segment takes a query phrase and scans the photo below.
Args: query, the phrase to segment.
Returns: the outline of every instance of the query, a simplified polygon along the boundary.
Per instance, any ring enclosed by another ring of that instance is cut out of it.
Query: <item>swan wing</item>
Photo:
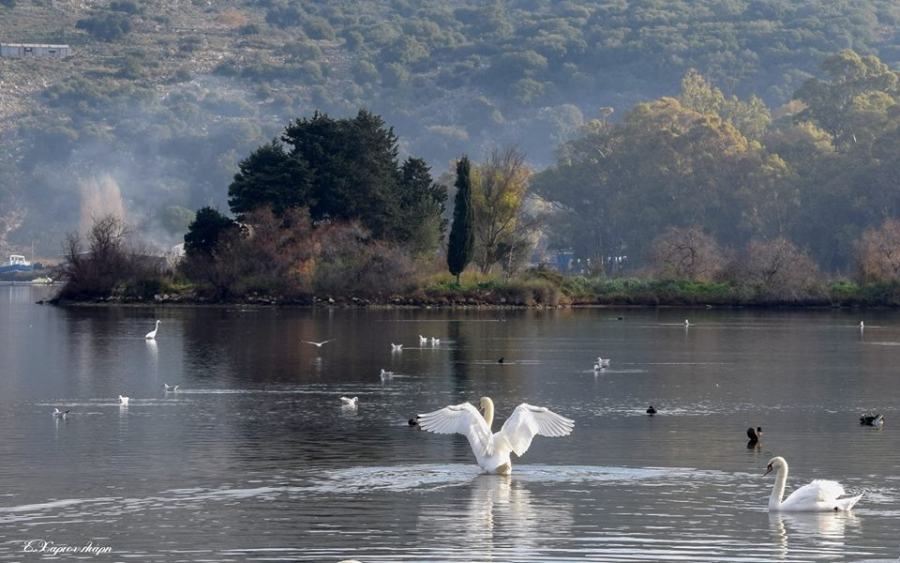
[[[539,435],[553,437],[569,435],[574,427],[574,421],[555,413],[544,407],[540,407],[522,403],[514,411],[510,417],[506,420],[498,434],[508,442],[513,452],[520,456],[524,454],[529,448],[534,436]]]
[[[484,418],[478,410],[470,403],[463,403],[458,405],[451,405],[435,411],[418,415],[418,422],[421,429],[440,434],[462,434],[466,436],[475,455],[479,462],[492,454],[493,446],[493,436]]]
[[[781,505],[782,510],[809,510],[824,509],[829,510],[840,509],[841,503],[837,499],[845,494],[844,488],[840,483],[830,480],[815,480],[795,490]]]

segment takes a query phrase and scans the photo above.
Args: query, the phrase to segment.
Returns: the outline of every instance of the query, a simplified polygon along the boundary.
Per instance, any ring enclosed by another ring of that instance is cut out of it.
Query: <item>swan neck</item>
[[[493,403],[491,399],[485,397],[482,401],[484,411],[483,415],[489,429],[491,428],[494,416],[494,407]]]
[[[788,472],[788,468],[786,463],[778,468],[775,481],[769,503],[769,509],[776,509],[780,508],[782,501],[785,489]]]

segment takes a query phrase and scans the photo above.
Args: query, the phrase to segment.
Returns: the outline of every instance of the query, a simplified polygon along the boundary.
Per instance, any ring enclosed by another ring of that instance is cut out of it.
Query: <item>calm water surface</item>
[[[777,312],[714,310],[431,311],[217,308],[59,308],[34,304],[52,288],[6,285],[0,295],[0,561],[76,560],[161,562],[304,561],[333,562],[350,557],[365,562],[900,561],[900,408],[900,315],[889,312]],[[465,437],[424,433],[406,424],[411,415],[491,395],[501,422],[521,401],[546,406],[577,421],[571,437],[536,439],[508,477],[480,475]],[[866,493],[852,514],[770,515],[765,508],[774,479],[761,475],[772,455],[784,455],[791,464],[788,492],[814,478],[836,478],[852,493]],[[886,415],[884,429],[860,427],[858,417],[870,409]],[[748,449],[744,430],[751,425],[765,428],[762,446]],[[611,367],[596,375],[591,366],[598,355],[612,358]],[[360,397],[357,409],[341,408],[340,395]],[[143,339],[157,318],[163,320],[155,342]],[[65,421],[51,417],[54,407],[72,410]],[[177,393],[165,393],[163,383],[182,385]],[[128,408],[118,406],[119,394],[131,397]],[[301,342],[335,339],[320,348]],[[381,381],[380,369],[394,371],[393,379]],[[660,411],[655,417],[644,414],[650,403]],[[419,335],[441,339],[420,346]]]

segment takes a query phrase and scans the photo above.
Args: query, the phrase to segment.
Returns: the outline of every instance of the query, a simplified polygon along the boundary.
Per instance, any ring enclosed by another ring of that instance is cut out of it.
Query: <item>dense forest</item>
[[[535,174],[515,145],[493,150],[484,160],[471,163],[466,154],[457,159],[452,225],[446,239],[448,187],[434,181],[424,160],[410,156],[400,162],[399,139],[380,117],[361,109],[355,118],[336,119],[319,113],[289,122],[281,135],[242,158],[227,192],[233,219],[207,206],[198,211],[185,236],[186,255],[174,276],[148,286],[145,262],[125,245],[124,223],[113,217],[94,223],[87,253],[76,235],[69,235],[66,299],[102,299],[118,291],[121,297],[155,299],[178,279],[188,282],[191,294],[215,299],[254,296],[276,301],[308,302],[319,295],[373,299],[468,302],[460,274],[480,271],[474,283],[478,301],[520,304],[618,300],[601,294],[614,290],[644,302],[727,304],[844,303],[896,304],[900,294],[900,205],[895,156],[900,148],[900,77],[879,60],[847,50],[823,60],[824,80],[810,79],[796,92],[793,107],[776,120],[761,100],[729,97],[696,72],[687,72],[677,95],[635,105],[619,123],[601,119],[587,123],[578,137],[558,147],[558,163]],[[609,286],[609,281],[630,276],[662,286]],[[552,255],[558,268],[572,276],[570,280],[546,267]]]
[[[294,2],[285,0],[145,1],[3,0],[0,4],[0,42],[68,44],[75,54],[63,60],[0,58],[0,255],[34,249],[39,256],[56,257],[66,232],[86,230],[91,217],[119,213],[154,248],[165,249],[180,241],[197,208],[227,209],[227,190],[241,158],[278,135],[287,121],[321,112],[337,117],[355,116],[362,107],[382,117],[397,133],[402,154],[418,155],[439,175],[450,174],[461,153],[482,159],[496,148],[516,144],[534,171],[553,164],[559,146],[579,137],[596,119],[618,124],[636,105],[678,94],[681,81],[692,68],[723,93],[779,112],[812,77],[827,79],[824,60],[850,47],[862,56],[874,55],[891,69],[900,59],[897,36],[900,6],[888,0],[841,2],[826,0],[567,1],[527,0],[503,2],[441,1]]]
[[[507,280],[548,273],[527,269],[536,260],[587,280],[630,276],[718,284],[726,302],[738,293],[788,301],[825,295],[826,280],[871,284],[894,283],[900,271],[900,208],[894,164],[900,138],[897,35],[899,8],[888,2],[582,2],[434,3],[166,2],[118,0],[94,4],[0,1],[0,41],[70,44],[76,54],[64,59],[0,58],[0,129],[0,250],[68,257],[71,276],[95,287],[149,294],[167,285],[192,284],[217,297],[246,293],[306,296],[322,292],[382,295],[444,283],[437,273],[469,270]],[[147,284],[149,262],[112,252],[128,233],[131,256],[157,254],[183,240],[188,256],[175,276]],[[83,260],[84,243],[122,261],[101,273]],[[468,226],[460,231],[451,201],[457,202],[464,185]],[[125,266],[135,270],[129,283],[107,277]]]

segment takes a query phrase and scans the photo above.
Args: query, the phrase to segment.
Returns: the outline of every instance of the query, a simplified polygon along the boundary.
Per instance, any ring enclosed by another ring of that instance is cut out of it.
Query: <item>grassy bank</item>
[[[900,306],[900,282],[861,284],[845,280],[825,283],[809,287],[790,289],[745,281],[705,282],[645,278],[564,276],[550,270],[532,269],[519,278],[508,280],[467,271],[458,282],[450,274],[435,274],[411,283],[409,289],[402,293],[381,293],[376,290],[347,294],[325,291],[287,295],[261,288],[225,299],[214,295],[206,288],[192,284],[176,276],[166,276],[150,280],[122,280],[108,294],[81,299],[68,299],[57,301],[61,303],[203,304],[236,303],[306,306],[329,304],[337,306],[399,306],[444,307],[472,306],[533,307],[622,306],[741,307],[873,307],[890,308]]]

